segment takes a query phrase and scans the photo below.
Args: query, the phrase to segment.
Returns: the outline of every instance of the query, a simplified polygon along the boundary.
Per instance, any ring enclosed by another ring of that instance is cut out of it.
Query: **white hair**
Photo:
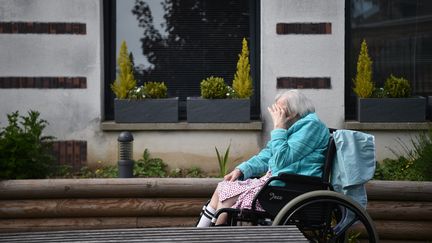
[[[307,114],[313,112],[315,112],[315,108],[311,100],[304,95],[304,94],[297,90],[288,90],[276,96],[275,101],[281,100],[285,101],[285,103],[287,110],[289,114],[297,114],[301,117],[302,117]]]

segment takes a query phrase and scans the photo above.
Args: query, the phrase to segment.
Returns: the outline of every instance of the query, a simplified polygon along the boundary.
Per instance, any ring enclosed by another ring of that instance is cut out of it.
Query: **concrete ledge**
[[[135,131],[154,130],[152,131],[163,130],[223,130],[246,131],[261,131],[263,128],[263,121],[253,121],[249,123],[189,123],[185,122],[171,123],[116,123],[113,121],[106,121],[101,123],[101,129],[104,131],[120,131],[122,130]]]
[[[345,124],[345,129],[356,130],[360,131],[365,130],[384,130],[382,131],[389,130],[412,130],[410,131],[427,130],[431,128],[432,128],[432,123],[428,122],[422,122],[418,123],[414,122],[392,123],[381,122],[373,123],[353,121],[346,121]]]

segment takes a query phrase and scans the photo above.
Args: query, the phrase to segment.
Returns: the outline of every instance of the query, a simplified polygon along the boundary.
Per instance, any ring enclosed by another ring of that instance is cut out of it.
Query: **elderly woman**
[[[241,208],[251,208],[252,201],[255,195],[272,175],[277,175],[280,173],[288,173],[312,176],[321,176],[325,158],[325,154],[330,134],[328,129],[319,119],[315,113],[315,109],[311,101],[304,95],[296,90],[289,90],[276,97],[275,102],[268,110],[271,116],[274,128],[271,132],[271,137],[266,147],[253,157],[237,166],[235,169],[224,177],[224,181],[220,182],[209,203],[204,209],[201,217],[198,223],[197,227],[207,227],[211,224],[211,220],[217,209],[230,207]],[[224,217],[219,217],[216,224],[224,223]],[[250,177],[264,175],[258,179],[250,179]],[[262,210],[258,204],[258,210]]]

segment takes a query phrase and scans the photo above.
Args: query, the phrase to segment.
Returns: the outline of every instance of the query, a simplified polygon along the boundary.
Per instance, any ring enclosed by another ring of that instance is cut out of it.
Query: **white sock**
[[[209,227],[211,223],[211,221],[213,217],[216,210],[211,207],[211,206],[208,205],[203,209],[203,213],[197,226],[198,227]]]

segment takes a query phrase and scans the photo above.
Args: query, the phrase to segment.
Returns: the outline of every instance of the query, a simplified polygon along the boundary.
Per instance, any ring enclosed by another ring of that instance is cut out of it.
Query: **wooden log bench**
[[[221,242],[219,243],[233,242],[308,242],[301,232],[294,226],[262,227],[256,227],[246,226],[244,227],[222,227],[200,228],[189,227],[165,228],[118,229],[110,230],[90,230],[70,231],[11,233],[6,233],[0,234],[0,242],[8,243],[23,242],[43,243],[50,242],[91,242],[95,243],[100,242],[168,242]]]
[[[193,226],[203,205],[210,197],[220,179],[212,178],[199,179],[193,178],[136,178],[132,179],[65,179],[43,180],[12,180],[0,181],[0,232],[48,231],[63,230],[98,229],[165,227],[188,227]],[[369,199],[368,211],[374,221],[381,239],[424,242],[432,239],[432,182],[382,181],[371,181],[366,185]]]

